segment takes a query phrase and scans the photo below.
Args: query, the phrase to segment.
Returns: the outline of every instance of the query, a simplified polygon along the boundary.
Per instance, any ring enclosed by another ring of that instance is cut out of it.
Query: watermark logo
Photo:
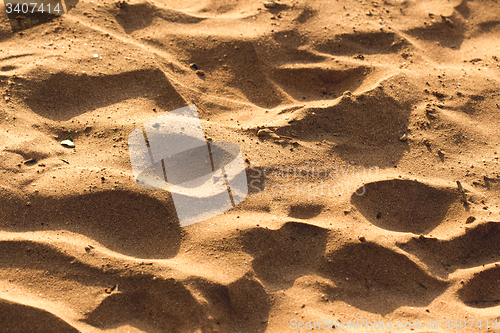
[[[68,12],[78,4],[79,0],[3,0],[6,14],[7,14],[12,30],[15,32],[30,28],[50,21],[59,16],[63,15]]]
[[[373,167],[367,167],[359,165],[330,165],[330,166],[318,165],[309,161],[303,165],[280,165],[268,166],[261,168],[251,167],[248,172],[249,180],[249,189],[252,194],[256,194],[261,193],[268,196],[275,197],[287,194],[293,194],[311,201],[323,196],[331,197],[355,194],[361,196],[365,194],[366,190],[362,179],[379,178],[379,168],[375,166]]]
[[[248,193],[246,170],[241,151],[238,145],[232,143],[206,141],[205,137],[195,105],[191,105],[170,112],[150,120],[138,127],[129,135],[128,142],[131,163],[136,183],[143,188],[168,190],[171,194],[181,226],[185,226],[196,223],[221,214],[237,205],[244,200]]]

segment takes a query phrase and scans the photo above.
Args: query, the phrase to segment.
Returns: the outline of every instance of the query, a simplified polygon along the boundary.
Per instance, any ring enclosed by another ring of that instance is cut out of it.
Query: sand
[[[357,332],[388,331],[443,332],[495,332],[500,304],[500,175],[499,171],[500,89],[500,8],[497,0],[282,1],[269,5],[257,0],[124,1],[81,1],[65,15],[24,29],[9,19],[1,6],[0,34],[0,332],[298,332],[329,331],[332,327]],[[127,140],[131,131],[150,119],[188,105],[196,105],[204,133],[214,141],[237,143],[245,161],[249,192],[244,201],[224,214],[181,228],[169,191],[139,188],[132,173]],[[60,145],[70,135],[76,148]]]

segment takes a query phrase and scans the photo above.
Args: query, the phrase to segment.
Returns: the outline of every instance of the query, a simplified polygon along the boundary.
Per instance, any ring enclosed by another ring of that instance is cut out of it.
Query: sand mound
[[[38,332],[81,332],[56,316],[44,310],[4,300],[0,300],[0,310],[1,312],[0,319],[2,323],[2,331],[7,332],[35,331]]]
[[[406,256],[402,254],[376,244],[365,242],[360,244],[349,244],[336,251],[327,254],[324,262],[321,267],[321,275],[334,281],[335,287],[329,289],[330,299],[338,299],[364,310],[382,314],[387,314],[402,306],[426,306],[446,289],[447,283],[431,276]]]
[[[495,267],[488,268],[481,272],[474,275],[470,280],[465,283],[462,282],[463,286],[458,292],[458,295],[462,301],[471,307],[478,308],[489,308],[498,306],[500,303],[498,286],[497,282],[499,278],[499,268],[495,266]]]
[[[161,70],[157,69],[146,69],[142,70],[121,73],[95,76],[67,73],[63,72],[49,75],[45,78],[39,77],[35,80],[20,83],[23,87],[23,91],[14,93],[26,94],[27,98],[25,102],[30,109],[41,116],[56,121],[63,121],[71,119],[84,113],[109,106],[125,100],[139,98],[151,98],[161,109],[174,109],[185,104],[182,98],[172,86]]]
[[[368,221],[384,229],[403,232],[410,232],[418,234],[424,234],[430,232],[442,222],[449,209],[451,204],[460,200],[459,194],[456,190],[448,188],[437,188],[415,181],[395,179],[364,184],[364,188],[359,189],[351,196],[351,201],[354,205]]]
[[[416,255],[430,267],[441,273],[449,274],[458,269],[469,268],[496,262],[500,245],[498,241],[500,234],[500,224],[497,222],[486,222],[467,229],[464,234],[462,234],[449,239],[442,239],[431,238],[423,236],[419,237],[415,237],[410,241],[399,246],[406,251]]]

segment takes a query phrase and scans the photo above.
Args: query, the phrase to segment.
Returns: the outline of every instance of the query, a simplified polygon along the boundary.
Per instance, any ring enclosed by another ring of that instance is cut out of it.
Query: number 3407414
[[[64,12],[59,3],[53,4],[51,7],[51,4],[39,3],[6,3],[6,14],[16,13],[20,14],[37,13],[60,14]]]

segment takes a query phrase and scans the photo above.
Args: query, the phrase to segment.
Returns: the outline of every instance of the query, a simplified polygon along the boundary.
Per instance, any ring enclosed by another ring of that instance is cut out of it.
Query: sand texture
[[[0,332],[256,332],[309,332],[306,322],[332,321],[423,322],[413,332],[495,332],[495,320],[500,317],[500,2],[492,0],[283,0],[275,3],[258,0],[175,0],[136,1],[82,0],[65,15],[22,30],[6,16],[2,3],[0,17]],[[128,143],[129,133],[148,120],[187,105],[196,105],[205,135],[215,142],[232,142],[241,148],[250,192],[242,203],[221,215],[181,228],[170,192],[138,187],[132,173]],[[70,135],[74,141],[74,149],[60,145]],[[344,332],[374,332],[365,325]],[[439,330],[428,327],[438,319]],[[411,331],[381,329],[377,332]],[[315,332],[332,331],[316,327]]]

